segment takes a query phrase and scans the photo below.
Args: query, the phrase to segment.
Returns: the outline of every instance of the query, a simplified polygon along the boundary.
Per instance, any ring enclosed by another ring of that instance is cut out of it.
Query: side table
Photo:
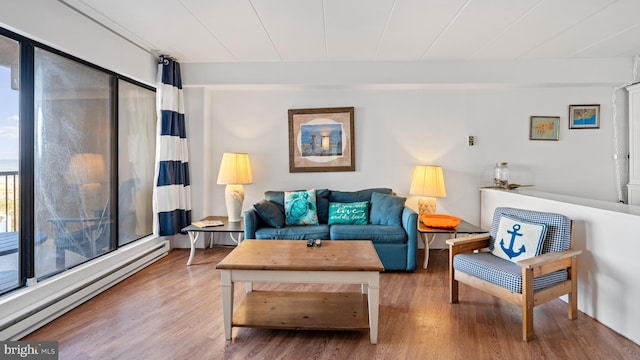
[[[441,228],[429,227],[425,225],[420,221],[418,221],[418,231],[422,236],[425,247],[425,253],[423,265],[423,269],[426,269],[428,265],[429,255],[429,245],[434,241],[437,234],[453,234],[455,239],[460,234],[475,234],[486,233],[488,231],[471,224],[462,219],[460,223],[456,228]],[[428,234],[432,234],[430,238],[427,238]]]
[[[187,266],[191,265],[195,252],[195,244],[201,232],[202,233],[210,233],[210,238],[209,247],[213,247],[213,233],[229,233],[232,240],[237,244],[241,243],[244,233],[244,225],[242,217],[239,222],[229,222],[227,216],[209,216],[201,220],[218,220],[223,222],[223,225],[219,226],[204,227],[202,228],[194,225],[190,225],[182,229],[182,232],[187,232],[190,240],[190,248],[191,246],[190,255],[187,264]],[[234,238],[233,233],[238,233],[238,239]]]

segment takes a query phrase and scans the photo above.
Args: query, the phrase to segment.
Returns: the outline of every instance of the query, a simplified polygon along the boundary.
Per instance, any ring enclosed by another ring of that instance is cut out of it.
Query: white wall
[[[491,184],[492,169],[496,161],[508,161],[512,170],[512,182],[535,185],[535,189],[616,202],[613,161],[613,131],[611,119],[611,86],[585,86],[573,87],[537,86],[427,87],[423,88],[394,86],[368,87],[320,87],[279,85],[271,87],[229,86],[186,89],[185,100],[193,168],[204,167],[207,171],[196,170],[192,176],[194,198],[194,217],[225,214],[223,186],[215,183],[222,152],[248,152],[251,157],[255,183],[245,186],[247,208],[262,197],[264,191],[274,189],[325,188],[345,190],[355,190],[367,187],[388,186],[401,194],[408,193],[412,170],[416,164],[438,164],[443,166],[448,196],[438,200],[439,211],[454,214],[476,224],[479,220],[479,204],[478,187]],[[288,108],[355,106],[355,128],[356,172],[288,173]],[[601,104],[601,128],[597,130],[568,130],[567,119],[569,104],[593,104]],[[560,141],[529,141],[529,122],[532,115],[560,116]],[[467,135],[476,136],[476,146],[467,146]]]
[[[58,1],[44,0],[30,0],[28,1],[12,1],[3,4],[0,13],[0,27],[4,28],[54,48],[149,85],[155,86],[156,68],[156,58],[138,47],[82,16]]]
[[[510,191],[482,190],[481,227],[489,229],[495,208],[499,206],[506,206],[561,213],[571,218],[574,222],[572,247],[584,251],[578,258],[578,309],[638,344],[640,340],[640,311],[637,305],[637,300],[640,296],[640,280],[637,275],[637,255],[640,251],[640,243],[637,235],[640,231],[640,207],[530,191]]]

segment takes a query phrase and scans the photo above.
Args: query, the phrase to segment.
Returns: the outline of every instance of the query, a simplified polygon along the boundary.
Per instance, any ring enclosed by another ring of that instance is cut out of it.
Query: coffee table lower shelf
[[[252,291],[247,293],[238,309],[234,313],[232,325],[239,327],[266,328],[270,329],[343,330],[369,330],[367,294],[354,293],[294,292]]]

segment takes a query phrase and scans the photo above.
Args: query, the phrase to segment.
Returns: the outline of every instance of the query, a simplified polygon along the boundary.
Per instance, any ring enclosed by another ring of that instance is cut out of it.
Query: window
[[[0,293],[15,288],[19,285],[19,257],[17,243],[19,236],[19,206],[18,185],[19,179],[18,175],[19,155],[19,93],[18,88],[20,47],[18,42],[0,35]]]
[[[125,81],[119,81],[118,138],[119,142],[118,149],[118,241],[119,245],[123,245],[152,233],[153,215],[151,199],[154,179],[155,163],[154,159],[155,149],[156,121],[155,92]]]
[[[89,260],[114,249],[113,219],[110,212],[111,166],[111,160],[113,136],[111,132],[116,117],[112,110],[114,99],[114,77],[105,73],[42,49],[35,48],[34,85],[35,141],[34,147],[35,173],[34,185],[35,231],[46,233],[54,240],[54,246],[39,246],[35,254],[35,274],[40,278]]]
[[[0,294],[24,286],[29,278],[43,279],[98,257],[152,233],[152,192],[155,156],[155,89],[9,32],[0,28],[0,175],[0,221],[4,224],[0,228]],[[3,237],[13,237],[15,244],[7,254],[2,249]]]

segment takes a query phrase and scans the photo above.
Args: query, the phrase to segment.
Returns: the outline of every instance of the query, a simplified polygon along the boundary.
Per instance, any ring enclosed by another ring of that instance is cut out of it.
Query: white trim
[[[9,294],[0,299],[0,340],[15,340],[20,338],[62,315],[129,276],[166,255],[170,249],[168,240],[152,236],[122,247],[108,254],[47,279],[38,282],[32,286],[23,288]]]
[[[485,86],[548,87],[565,86],[570,83],[572,87],[616,86],[629,81],[629,72],[633,65],[633,59],[629,57],[621,58],[561,59],[508,60],[492,61],[417,61],[402,62],[398,61],[342,62],[255,62],[240,63],[228,62],[204,63],[181,63],[181,71],[183,88],[197,86],[271,86],[286,85],[307,87],[346,88],[368,86],[382,87],[387,85],[394,86],[457,86],[473,85],[481,88]],[[594,76],[584,76],[584,74],[594,74]]]
[[[85,3],[81,0],[58,0],[62,3],[66,5],[86,18],[92,21],[126,41],[145,51],[151,55],[157,55],[156,47],[146,41],[100,12]]]

